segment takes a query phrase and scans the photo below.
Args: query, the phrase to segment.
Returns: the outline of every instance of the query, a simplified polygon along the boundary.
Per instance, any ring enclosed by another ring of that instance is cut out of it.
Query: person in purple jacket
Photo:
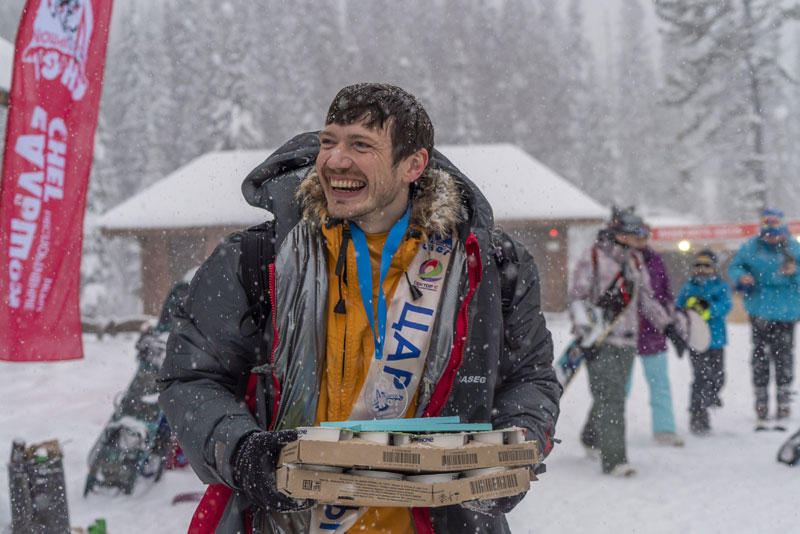
[[[672,404],[671,390],[668,372],[668,363],[666,339],[662,332],[651,323],[645,315],[640,312],[638,318],[639,322],[637,352],[641,360],[650,395],[652,429],[655,440],[659,445],[681,447],[685,444],[683,439],[677,434]],[[670,308],[674,300],[670,286],[669,278],[663,260],[649,245],[650,229],[646,224],[633,242],[633,246],[640,251],[645,261],[650,277],[650,282],[653,295],[663,307]],[[630,392],[633,372],[631,368],[631,375],[626,386],[626,397]]]

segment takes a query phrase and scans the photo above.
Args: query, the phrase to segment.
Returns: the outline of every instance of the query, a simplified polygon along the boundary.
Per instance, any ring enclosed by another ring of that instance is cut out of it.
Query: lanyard
[[[399,248],[408,225],[409,215],[409,208],[407,208],[402,218],[392,226],[382,251],[381,258],[377,312],[377,329],[373,315],[373,295],[372,272],[369,250],[364,232],[355,224],[351,224],[351,233],[356,253],[357,269],[361,297],[373,334],[375,350],[375,359],[382,360],[387,312],[386,298],[383,289],[383,283],[388,272],[393,258]]]

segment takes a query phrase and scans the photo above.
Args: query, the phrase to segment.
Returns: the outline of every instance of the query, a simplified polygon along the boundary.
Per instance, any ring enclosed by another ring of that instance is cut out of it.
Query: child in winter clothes
[[[711,333],[711,342],[708,350],[702,353],[689,351],[694,374],[694,380],[691,391],[690,412],[690,429],[694,434],[703,435],[711,431],[708,410],[710,406],[721,406],[719,393],[724,383],[724,347],[727,342],[725,318],[732,308],[729,284],[721,278],[718,272],[716,255],[710,249],[703,249],[695,256],[693,275],[680,290],[676,300],[676,306],[695,310],[708,322]]]

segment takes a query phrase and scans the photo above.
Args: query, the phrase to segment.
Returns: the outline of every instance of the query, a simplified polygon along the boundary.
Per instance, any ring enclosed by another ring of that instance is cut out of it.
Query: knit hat
[[[718,260],[716,254],[710,249],[706,248],[701,250],[695,255],[694,262],[695,267],[710,267],[716,269]]]
[[[761,218],[761,223],[760,234],[762,237],[771,236],[779,236],[788,233],[788,228],[784,222],[784,214],[780,209],[767,208],[762,211]]]

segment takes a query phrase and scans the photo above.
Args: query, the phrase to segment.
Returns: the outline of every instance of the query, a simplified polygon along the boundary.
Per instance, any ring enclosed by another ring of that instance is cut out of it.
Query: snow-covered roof
[[[113,230],[202,227],[209,226],[246,226],[263,222],[268,216],[263,210],[248,205],[242,196],[240,186],[244,177],[270,154],[270,150],[212,152],[200,156],[104,214],[99,222],[101,228]],[[463,172],[475,182],[489,201],[498,220],[556,219],[604,219],[608,210],[519,148],[510,144],[464,145],[446,145],[437,148]]]
[[[608,209],[600,204],[529,154],[515,145],[509,144],[485,144],[481,145],[448,145],[437,147],[446,157],[478,186],[491,205],[496,220],[563,219],[605,219],[608,215]]]
[[[231,226],[244,227],[260,223],[272,217],[265,210],[251,206],[245,200],[241,192],[241,183],[248,173],[267,158],[272,150],[259,150],[219,151],[202,155],[108,211],[98,221],[99,226],[106,230],[181,228],[216,226]]]
[[[6,90],[10,90],[11,80],[13,68],[13,60],[14,46],[9,42],[0,37],[0,89]]]

